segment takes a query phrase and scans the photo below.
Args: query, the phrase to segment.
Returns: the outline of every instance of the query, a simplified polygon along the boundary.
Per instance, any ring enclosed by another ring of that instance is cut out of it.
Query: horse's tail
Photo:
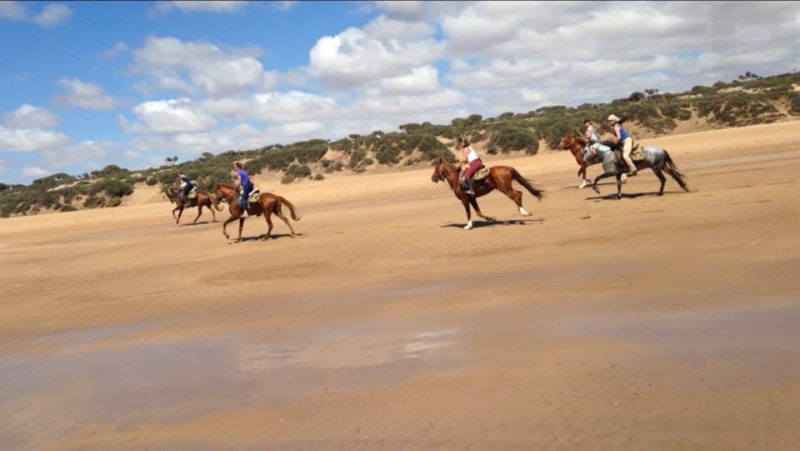
[[[277,199],[279,200],[281,204],[286,205],[289,209],[293,220],[298,221],[302,218],[298,214],[297,216],[295,208],[292,203],[288,201],[288,200],[281,196],[276,195]]]
[[[680,171],[671,158],[668,152],[664,149],[665,157],[665,163],[664,170],[688,193],[690,189],[686,181],[686,176],[682,173]]]
[[[525,187],[529,192],[540,200],[544,197],[544,191],[536,188],[527,180],[514,168],[512,166],[511,171],[513,179]]]

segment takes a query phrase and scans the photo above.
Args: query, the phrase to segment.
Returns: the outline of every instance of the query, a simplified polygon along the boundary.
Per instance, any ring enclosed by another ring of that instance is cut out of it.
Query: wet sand
[[[390,174],[337,175],[321,183],[278,184],[273,175],[255,179],[259,186],[288,197],[304,216],[293,225],[301,235],[291,239],[284,224],[275,222],[275,240],[229,244],[221,234],[221,223],[174,227],[166,202],[0,221],[0,413],[0,449],[75,450],[633,450],[800,449],[800,282],[800,226],[800,126],[789,123],[642,140],[667,148],[695,191],[685,194],[670,180],[664,197],[653,196],[658,180],[646,170],[623,186],[627,198],[612,201],[613,183],[603,184],[600,197],[588,189],[575,190],[577,165],[568,153],[548,152],[532,158],[490,159],[490,164],[511,164],[547,193],[540,203],[526,192],[522,201],[534,216],[521,218],[510,200],[496,192],[478,200],[484,212],[503,220],[463,232],[464,210],[446,187],[430,182],[430,167]],[[267,230],[262,218],[247,220],[244,235],[253,239]]]

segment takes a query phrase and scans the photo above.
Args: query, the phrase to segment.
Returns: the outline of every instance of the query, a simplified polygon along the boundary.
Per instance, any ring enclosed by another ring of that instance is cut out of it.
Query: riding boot
[[[470,177],[466,179],[466,180],[468,188],[465,192],[467,194],[473,196],[475,195],[474,188],[474,182],[472,178],[473,177]]]

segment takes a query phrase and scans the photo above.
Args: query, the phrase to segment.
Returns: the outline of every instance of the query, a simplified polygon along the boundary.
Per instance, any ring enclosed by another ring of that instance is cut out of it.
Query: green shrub
[[[322,174],[318,173],[313,177],[313,180],[319,181],[324,180],[324,176]]]
[[[150,176],[145,180],[146,185],[151,186],[155,185],[158,183],[158,179],[152,176]]]
[[[286,175],[290,175],[296,178],[302,178],[307,177],[311,175],[311,169],[306,165],[302,165],[293,163],[285,171]]]
[[[354,150],[351,154],[348,166],[351,169],[355,169],[364,158],[366,158],[367,152],[363,148],[359,148]]]
[[[295,181],[295,177],[291,175],[287,174],[281,178],[281,183],[284,184],[290,184],[294,182]]]
[[[496,148],[505,153],[512,151],[523,150],[530,155],[534,155],[538,152],[539,144],[538,139],[533,130],[521,125],[513,124],[505,124],[493,133],[489,143],[489,148]]]
[[[789,110],[791,114],[796,115],[800,115],[800,93],[796,92],[789,96]]]

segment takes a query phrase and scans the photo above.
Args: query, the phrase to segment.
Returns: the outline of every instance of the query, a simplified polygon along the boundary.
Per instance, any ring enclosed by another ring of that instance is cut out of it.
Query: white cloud
[[[25,5],[21,2],[17,1],[4,1],[0,3],[0,18],[5,19],[9,19],[15,21],[22,21],[26,19],[27,13]]]
[[[151,17],[162,17],[169,13],[171,10],[176,9],[187,12],[234,13],[241,10],[250,2],[246,1],[237,1],[231,0],[225,1],[221,0],[217,1],[202,1],[182,0],[180,1],[161,1],[157,2],[154,8],[150,10]]]
[[[325,129],[325,125],[319,121],[300,121],[283,124],[271,130],[271,135],[282,138],[295,138],[300,139],[303,137],[309,137]]]
[[[32,21],[40,26],[49,27],[59,24],[67,20],[72,15],[73,10],[66,5],[50,3],[51,4],[46,5],[43,11],[39,14],[33,17]]]
[[[230,150],[247,150],[262,147],[269,143],[269,137],[265,131],[257,129],[248,124],[237,124],[233,126],[200,132],[188,132],[166,135],[143,135],[135,138],[132,142],[134,148],[128,151],[129,156],[137,155],[145,160],[152,157],[152,152],[166,152],[187,154],[197,156],[205,152],[218,153]],[[161,159],[158,164],[162,164],[164,159]]]
[[[419,19],[424,11],[424,2],[417,0],[404,0],[402,1],[377,1],[375,2],[384,13],[387,16],[394,19],[409,20]]]
[[[110,149],[115,143],[105,141],[101,142],[91,141],[84,141],[58,149],[45,150],[41,154],[41,161],[44,167],[51,169],[75,166],[85,169],[93,168],[106,165],[102,162],[111,154]]]
[[[390,19],[385,16],[379,16],[365,26],[364,31],[365,35],[371,38],[379,40],[399,39],[408,40],[430,37],[436,32],[436,27],[428,22],[410,22]]]
[[[48,110],[27,104],[23,104],[17,110],[5,114],[4,119],[4,124],[10,128],[28,129],[43,128],[49,128],[58,126],[60,122],[58,116]]]
[[[72,15],[73,11],[71,8],[63,4],[55,3],[48,3],[40,13],[32,15],[28,10],[26,2],[12,1],[2,1],[0,4],[0,19],[7,19],[20,22],[32,22],[43,27],[51,27],[64,22]]]
[[[136,62],[135,70],[144,73],[153,79],[157,88],[170,89],[185,93],[189,85],[203,89],[211,97],[222,97],[257,87],[261,88],[270,87],[276,82],[277,74],[273,72],[265,72],[263,66],[255,57],[262,52],[258,47],[234,49],[226,53],[216,45],[200,42],[184,42],[174,37],[149,37],[142,48],[135,50],[134,57]]]
[[[285,93],[275,92],[258,93],[244,98],[210,99],[202,103],[203,109],[209,113],[223,118],[240,120],[251,119],[265,123],[278,122],[294,122],[318,119],[343,113],[336,103],[332,98],[294,90]]]
[[[413,95],[434,93],[442,90],[438,78],[438,70],[430,65],[412,69],[410,74],[389,78],[380,79],[379,84],[383,93],[390,94],[409,94]]]
[[[60,103],[74,107],[92,110],[107,110],[115,107],[117,103],[114,98],[106,94],[100,86],[95,84],[83,82],[77,79],[62,78],[58,83],[64,88],[66,92],[56,95],[55,100]]]
[[[144,122],[144,129],[139,128],[138,131],[150,131],[158,133],[169,133],[192,132],[205,130],[217,124],[216,120],[202,111],[190,99],[184,98],[179,99],[142,102],[134,107],[134,113]]]
[[[299,2],[295,0],[283,0],[279,1],[274,1],[274,7],[279,10],[282,11],[288,11],[292,9],[292,8]]]
[[[22,167],[21,173],[24,177],[35,178],[33,179],[44,177],[55,173],[55,171],[49,170],[43,168],[37,167]]]
[[[31,151],[45,149],[66,144],[70,142],[70,138],[62,132],[38,129],[12,128],[4,126],[0,126],[0,151]]]
[[[310,52],[308,72],[313,76],[334,87],[351,87],[385,77],[430,63],[440,55],[441,45],[432,39],[410,40],[406,41],[393,39],[383,41],[369,37],[361,29],[349,28],[336,36],[327,36],[319,39]]]
[[[112,48],[108,49],[103,52],[103,56],[109,59],[113,59],[120,54],[127,51],[129,47],[124,42],[118,41]]]

